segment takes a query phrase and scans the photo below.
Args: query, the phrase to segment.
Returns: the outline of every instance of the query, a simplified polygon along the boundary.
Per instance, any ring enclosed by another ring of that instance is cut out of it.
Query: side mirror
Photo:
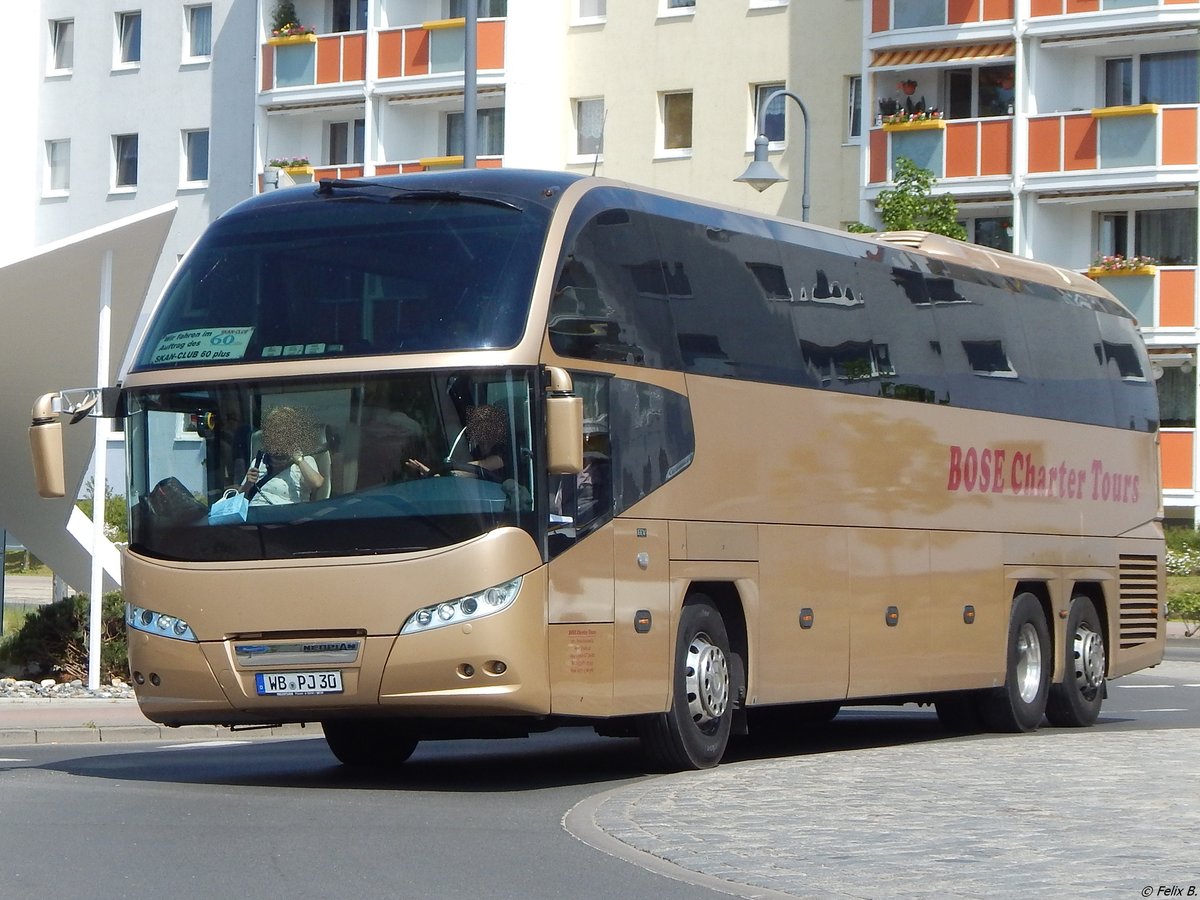
[[[42,395],[34,404],[29,435],[36,486],[40,496],[44,498],[60,498],[65,496],[65,481],[63,455],[62,427],[55,404],[59,397],[58,393]]]
[[[573,384],[570,375],[563,369],[556,367],[547,367],[546,372],[548,378],[547,393],[545,404],[547,459],[547,471],[551,474],[577,475],[583,468],[583,399],[573,395]]]

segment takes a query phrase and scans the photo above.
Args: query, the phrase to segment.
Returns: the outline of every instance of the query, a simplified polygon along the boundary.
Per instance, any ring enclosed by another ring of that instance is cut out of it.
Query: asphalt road
[[[994,779],[970,776],[962,789],[942,787],[942,817],[883,817],[882,803],[918,802],[944,779],[961,776],[954,754],[968,754],[982,777],[997,754],[1038,758],[1023,737],[948,738],[928,709],[848,709],[818,736],[770,745],[739,741],[726,765],[712,772],[657,778],[645,774],[637,744],[570,729],[519,741],[426,744],[392,777],[358,776],[338,766],[320,738],[0,747],[0,897],[36,897],[447,898],[686,898],[723,896],[714,886],[745,897],[783,896],[764,884],[764,874],[782,877],[784,859],[823,839],[820,871],[791,873],[779,883],[789,896],[921,896],[954,884],[956,867],[997,863],[977,841],[966,841],[938,864],[950,867],[949,881],[920,880],[896,891],[869,888],[863,877],[873,865],[912,876],[913,863],[930,861],[920,842],[939,847],[956,844],[947,796],[957,794],[963,816],[1002,816],[991,830],[1014,841],[1028,839],[1019,817],[1044,812]],[[1172,662],[1114,683],[1100,724],[1093,730],[1045,729],[1036,737],[1051,755],[1059,748],[1086,766],[1088,745],[1136,743],[1139,754],[1120,775],[1123,804],[1138,806],[1140,778],[1178,780],[1178,802],[1193,794],[1200,761],[1173,748],[1192,748],[1200,721],[1200,665],[1171,650]],[[1062,849],[1061,870],[1053,847],[1039,858],[1050,881],[1094,860],[1131,859],[1129,877],[1158,884],[1200,885],[1194,864],[1176,872],[1170,859],[1136,869],[1173,831],[1169,815],[1073,822],[1069,807],[1062,822],[1087,833],[1088,847]],[[1005,865],[978,895],[1048,895],[1045,882],[1025,882],[1020,865]],[[837,780],[805,795],[808,769]],[[1063,782],[1063,757],[1048,778],[1069,798],[1075,788]],[[1103,810],[1111,795],[1089,788],[1085,778],[1078,788]],[[580,840],[563,827],[571,810]],[[893,773],[886,785],[878,780],[882,765]],[[1060,830],[1038,818],[1050,838]],[[1101,879],[1093,892],[1107,895]]]

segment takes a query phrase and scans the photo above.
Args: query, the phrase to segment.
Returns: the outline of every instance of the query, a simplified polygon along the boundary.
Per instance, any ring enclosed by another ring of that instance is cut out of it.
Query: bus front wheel
[[[1066,663],[1063,683],[1051,686],[1046,713],[1049,723],[1061,727],[1085,727],[1094,724],[1099,715],[1105,691],[1106,651],[1099,616],[1092,600],[1082,595],[1073,599],[1067,622],[1066,639]]]
[[[1038,728],[1046,709],[1052,671],[1050,634],[1043,609],[1036,597],[1029,593],[1021,593],[1014,602],[1008,631],[1006,676],[1004,685],[990,690],[980,696],[980,710],[984,722],[993,732],[1029,732]]]
[[[646,753],[654,763],[671,770],[692,770],[712,767],[718,764],[723,756],[730,736],[734,698],[732,688],[736,680],[731,672],[732,660],[726,628],[719,612],[707,598],[697,597],[683,606],[677,633],[672,700],[669,711],[644,717],[639,724],[639,736]]]
[[[400,721],[384,719],[338,719],[321,722],[328,747],[343,765],[360,768],[385,768],[401,764],[411,756],[418,743],[418,738]]]

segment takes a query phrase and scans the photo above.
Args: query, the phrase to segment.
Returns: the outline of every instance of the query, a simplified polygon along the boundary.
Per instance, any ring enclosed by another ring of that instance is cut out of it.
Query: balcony
[[[1162,486],[1165,499],[1170,500],[1173,493],[1177,499],[1181,499],[1180,494],[1190,494],[1195,491],[1195,429],[1167,429],[1159,431]]]
[[[1196,166],[1198,161],[1197,146],[1197,121],[1198,109],[1196,105],[1163,107],[1148,104],[1141,106],[1104,108],[1087,111],[1035,116],[1029,119],[1029,174],[1098,172],[1111,169],[1143,168],[1152,169],[1169,166]]]
[[[465,19],[451,19],[383,30],[378,33],[378,59],[377,76],[381,93],[399,93],[428,88],[432,82],[444,81],[461,86],[461,76],[465,68]],[[505,19],[481,20],[477,26],[477,69],[481,72],[502,72],[505,64]],[[419,80],[420,84],[401,83],[409,79]]]
[[[1034,17],[1054,16],[1076,14],[1085,14],[1118,10],[1145,9],[1152,10],[1184,5],[1187,0],[1163,0],[1157,3],[1144,0],[1031,0],[1030,15]]]
[[[889,182],[897,156],[907,157],[923,168],[929,169],[939,178],[956,178],[1009,177],[1012,173],[1013,119],[1009,117],[991,117],[979,119],[940,120],[935,123],[917,122],[906,125],[888,125],[870,132],[870,182],[874,184]]]
[[[1014,0],[871,0],[872,33],[913,28],[927,28],[951,25],[966,25],[976,23],[998,23],[1012,20],[1014,16]]]
[[[1154,267],[1150,271],[1114,272],[1091,276],[1127,306],[1143,328],[1152,328],[1168,332],[1174,330],[1186,333],[1197,327],[1197,268],[1193,266],[1174,267]]]
[[[461,168],[465,159],[461,156],[441,156],[394,162],[377,163],[373,167],[374,175],[382,176]],[[347,179],[364,177],[364,166],[360,163],[346,165],[314,167],[313,181],[325,179]],[[477,157],[476,168],[500,168],[502,164],[502,157],[497,156]]]
[[[265,92],[281,89],[327,87],[350,84],[356,87],[355,95],[361,95],[360,87],[365,80],[366,72],[365,64],[366,32],[349,32],[316,36],[316,41],[270,42],[262,46],[261,90]]]

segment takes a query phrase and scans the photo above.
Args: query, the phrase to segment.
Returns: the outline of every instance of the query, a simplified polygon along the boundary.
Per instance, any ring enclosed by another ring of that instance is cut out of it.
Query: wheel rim
[[[1074,635],[1073,650],[1076,683],[1081,693],[1089,698],[1094,697],[1104,680],[1105,664],[1105,651],[1102,636],[1084,623],[1080,623]]]
[[[1025,703],[1033,703],[1041,688],[1043,669],[1042,647],[1036,629],[1032,623],[1026,622],[1021,626],[1017,638],[1017,650],[1016,683],[1020,698]]]
[[[702,729],[708,729],[724,715],[728,706],[730,687],[728,662],[724,653],[705,633],[699,633],[690,642],[687,653],[685,684],[689,710],[693,722]]]

